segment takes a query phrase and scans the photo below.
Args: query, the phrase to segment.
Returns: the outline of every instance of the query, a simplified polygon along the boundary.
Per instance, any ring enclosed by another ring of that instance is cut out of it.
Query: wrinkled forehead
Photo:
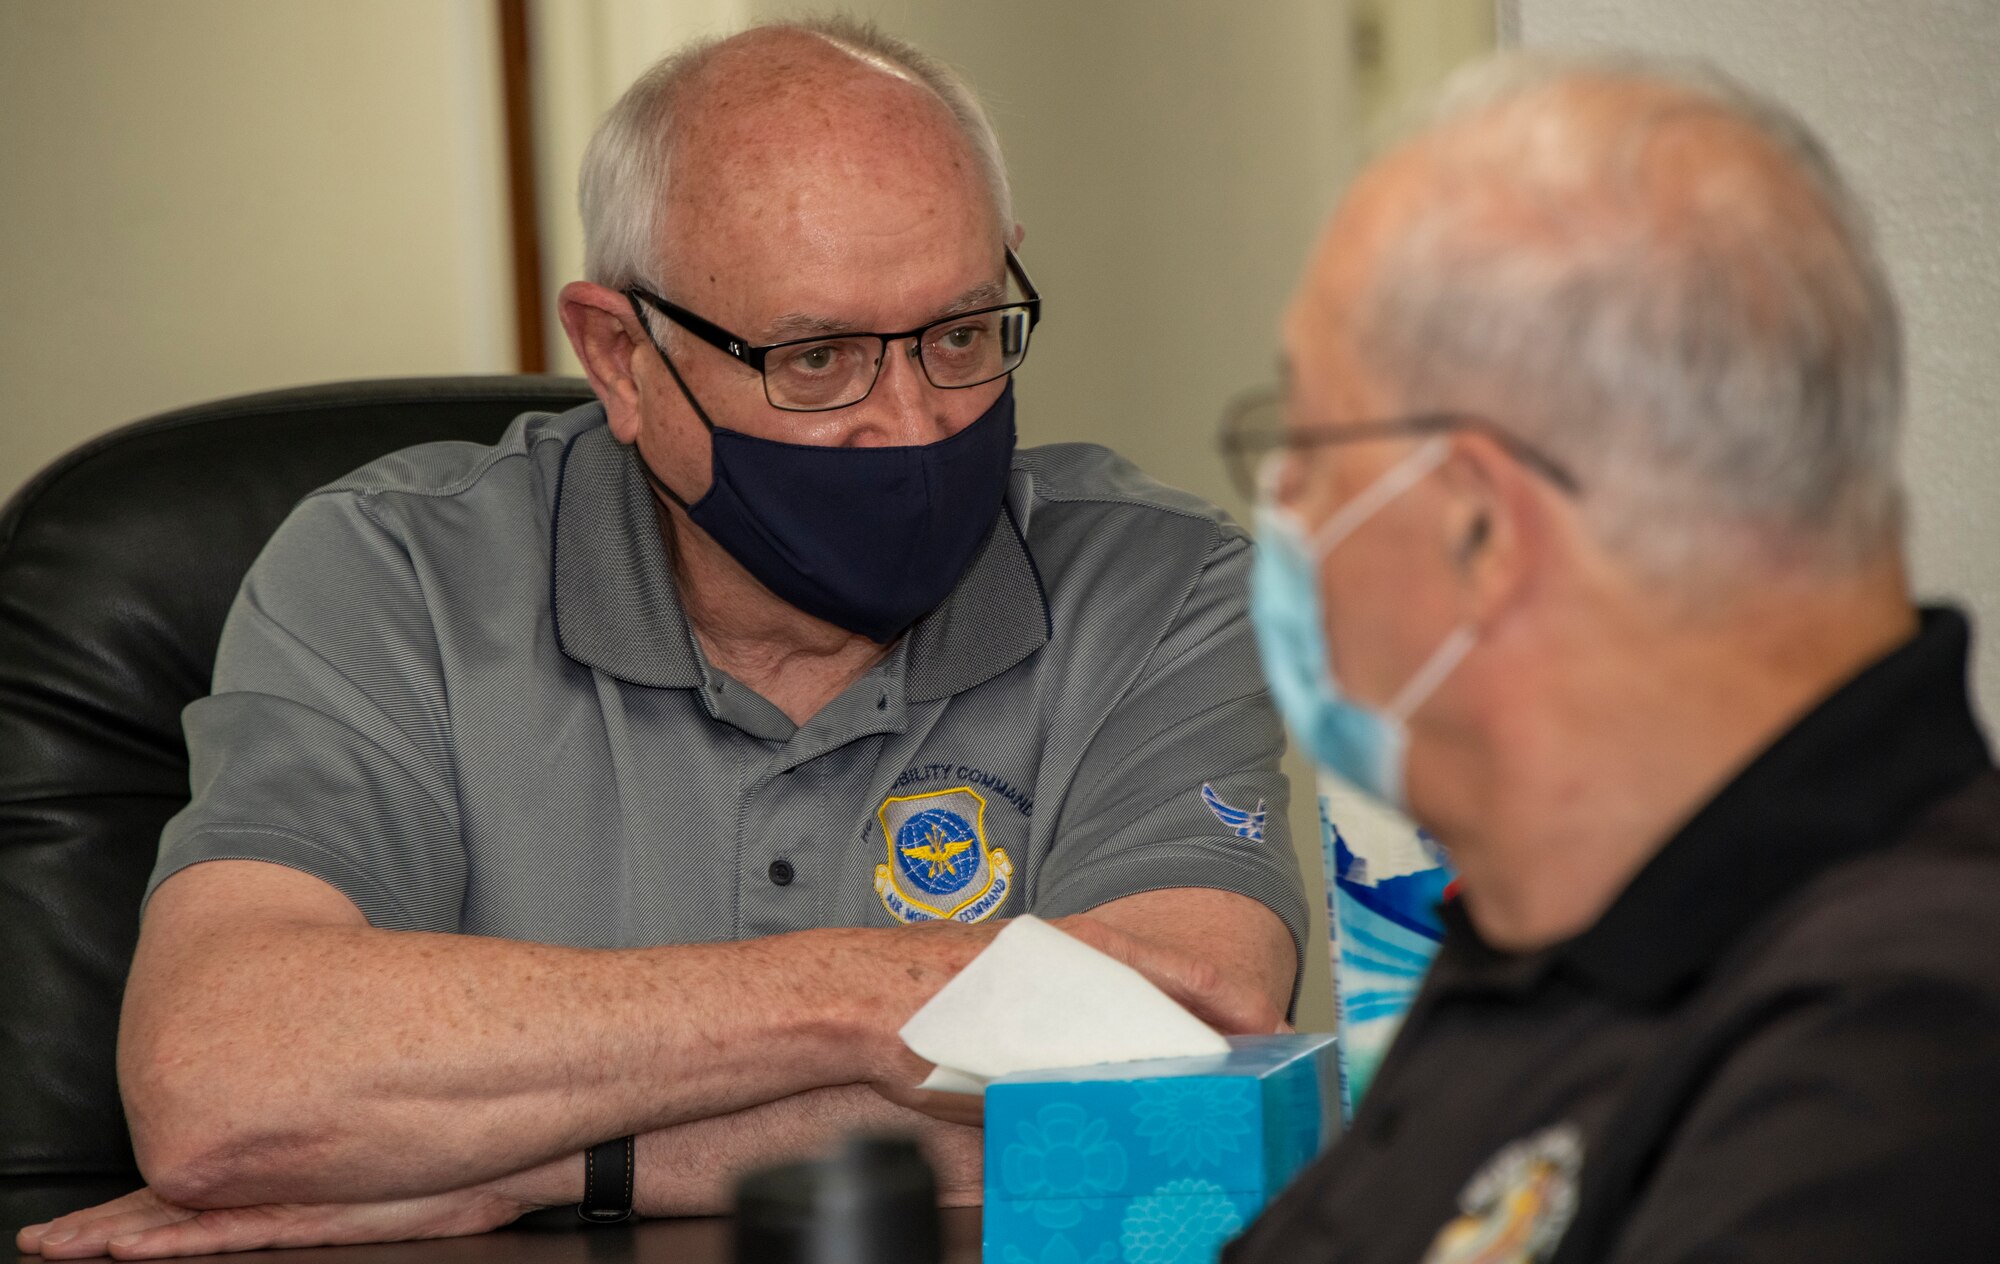
[[[996,244],[1001,237],[981,160],[943,102],[921,84],[829,46],[816,47],[783,45],[759,60],[728,49],[689,89],[674,143],[662,245],[666,262],[692,268],[764,254],[865,249],[871,240],[940,238],[937,249],[958,249],[957,234]]]

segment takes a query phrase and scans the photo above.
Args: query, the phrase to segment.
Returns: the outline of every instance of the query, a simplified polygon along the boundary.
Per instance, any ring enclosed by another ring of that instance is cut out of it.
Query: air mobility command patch
[[[968,786],[885,799],[878,813],[887,845],[888,862],[875,867],[875,888],[886,909],[900,921],[953,920],[969,924],[988,918],[1000,907],[1009,892],[1014,868],[1004,849],[988,848],[984,824],[985,799]]]

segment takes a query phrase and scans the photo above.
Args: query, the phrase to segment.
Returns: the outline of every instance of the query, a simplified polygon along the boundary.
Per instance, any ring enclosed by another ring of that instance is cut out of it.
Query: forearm
[[[177,1201],[192,1205],[379,1200],[467,1187],[625,1133],[641,1133],[871,1076],[890,1022],[916,1005],[979,946],[945,934],[909,968],[936,979],[881,968],[889,931],[818,931],[741,943],[611,951],[571,949],[482,937],[382,932],[360,925],[267,923],[217,930],[181,924],[170,944],[141,943],[121,1034],[121,1078],[143,1171]]]
[[[169,1132],[200,1116],[256,1121],[232,1140],[236,1167],[270,1180],[274,1187],[232,1188],[228,1200],[277,1201],[371,1200],[468,1185],[602,1136],[642,1130],[811,1088],[832,1078],[851,1078],[799,1008],[778,1032],[786,988],[745,987],[723,1007],[691,975],[743,978],[742,963],[707,947],[605,954],[470,937],[391,934],[362,929],[315,927],[239,937],[235,954],[209,956],[199,974],[168,989],[178,997],[201,997],[156,1026],[141,1021],[127,1038],[123,1080],[143,1159],[155,1124]],[[758,1058],[729,1056],[755,1047]]]
[[[769,1163],[826,1153],[843,1136],[867,1130],[908,1133],[920,1141],[938,1176],[941,1200],[948,1205],[977,1204],[982,1190],[983,1129],[943,1121],[889,1101],[863,1084],[817,1089],[725,1115],[658,1130],[638,1138],[635,1208],[645,1215],[690,1215],[727,1213],[734,1185],[744,1172]],[[1101,941],[1090,929],[1092,923],[1176,950],[1172,956],[1143,958],[1154,979],[1185,999],[1228,995],[1237,999],[1227,1014],[1210,1014],[1228,1030],[1269,1030],[1282,1016],[1293,984],[1296,950],[1277,915],[1249,898],[1218,890],[1181,888],[1128,896],[1062,922],[1066,929],[1130,958],[1131,948]],[[583,1158],[576,1152],[501,1184],[510,1196],[539,1205],[576,1203],[582,1196]]]
[[[721,1214],[730,1211],[735,1183],[747,1172],[769,1164],[828,1154],[845,1136],[867,1132],[909,1135],[920,1144],[938,1177],[941,1203],[968,1206],[980,1201],[983,1131],[978,1128],[943,1122],[889,1102],[865,1086],[847,1085],[813,1090],[732,1113],[657,1130],[637,1138],[635,1210],[652,1216]],[[583,1157],[571,1154],[499,1183],[508,1196],[537,1205],[564,1205],[580,1201],[583,1190]]]
[[[500,1179],[423,1197],[388,1201],[247,1206],[200,1211],[172,1202],[152,1188],[20,1230],[16,1248],[54,1260],[103,1256],[115,1240],[119,1259],[204,1255],[269,1248],[388,1242],[479,1233],[503,1225],[536,1208],[572,1205],[582,1198],[583,1158],[579,1153]],[[979,1200],[981,1130],[936,1122],[891,1105],[858,1085],[812,1091],[722,1117],[661,1129],[639,1139],[634,1200],[642,1215],[691,1215],[726,1211],[739,1174],[764,1164],[826,1152],[843,1136],[859,1131],[896,1132],[918,1138],[938,1175],[943,1202],[962,1206]]]

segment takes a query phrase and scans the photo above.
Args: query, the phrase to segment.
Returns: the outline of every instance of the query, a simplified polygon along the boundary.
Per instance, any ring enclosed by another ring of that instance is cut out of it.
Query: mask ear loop
[[[1461,623],[1440,644],[1428,660],[1397,694],[1385,711],[1385,717],[1399,725],[1405,723],[1460,663],[1478,641],[1471,625]]]
[[[626,295],[636,319],[694,413],[708,431],[713,434],[717,428],[699,402],[693,395],[659,339],[654,333],[645,311],[635,291],[627,290]]]
[[[1263,462],[1258,473],[1259,492],[1269,519],[1293,534],[1307,556],[1320,560],[1375,513],[1441,466],[1450,456],[1450,442],[1445,435],[1432,436],[1327,519],[1316,532],[1306,533],[1296,517],[1276,504],[1274,490],[1282,454],[1274,453]],[[1478,642],[1472,626],[1462,623],[1441,642],[1426,662],[1403,687],[1383,712],[1384,718],[1399,726],[1427,699]],[[1320,663],[1321,673],[1327,674],[1327,663]]]
[[[1312,536],[1312,556],[1320,559],[1377,512],[1440,467],[1451,455],[1448,437],[1435,434],[1327,519]],[[1418,709],[1477,643],[1476,632],[1463,623],[1451,632],[1385,708],[1384,717],[1400,727]]]
[[[1385,715],[1398,725],[1403,725],[1428,699],[1474,647],[1477,643],[1477,633],[1470,621],[1462,621],[1438,646],[1427,660],[1395,696],[1386,709]],[[1439,446],[1435,457],[1427,459],[1423,467],[1424,474],[1434,470],[1449,455],[1446,437],[1439,435],[1428,442]],[[1486,528],[1482,519],[1473,542],[1474,549],[1484,540]]]
[[[687,386],[677,368],[654,332],[636,292],[628,289],[626,296],[633,310],[635,318],[687,402],[710,436],[711,442],[711,468],[713,472],[713,441],[717,428]],[[640,470],[651,487],[684,511],[691,511],[692,506],[664,482],[645,460],[635,442],[631,450]]]
[[[1434,435],[1378,478],[1358,495],[1334,512],[1312,535],[1310,541],[1314,558],[1322,558],[1368,519],[1443,464],[1450,454],[1449,441],[1444,435]]]

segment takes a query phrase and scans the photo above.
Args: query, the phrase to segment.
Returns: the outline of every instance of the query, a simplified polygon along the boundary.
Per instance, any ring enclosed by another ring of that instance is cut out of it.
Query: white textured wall
[[[1952,597],[1972,607],[1982,628],[1977,677],[1986,717],[2000,716],[2000,374],[2000,0],[1508,0],[1500,12],[1506,33],[1529,45],[1564,47],[1609,45],[1706,58],[1799,111],[1827,142],[1872,211],[1906,317],[1911,386],[1904,464],[1913,501],[1912,548],[1919,592]]]
[[[103,431],[149,413],[239,392],[349,377],[511,370],[513,323],[505,234],[496,32],[489,0],[344,0],[339,5],[235,0],[128,3],[123,0],[0,1],[0,484],[0,499],[59,453]]]

